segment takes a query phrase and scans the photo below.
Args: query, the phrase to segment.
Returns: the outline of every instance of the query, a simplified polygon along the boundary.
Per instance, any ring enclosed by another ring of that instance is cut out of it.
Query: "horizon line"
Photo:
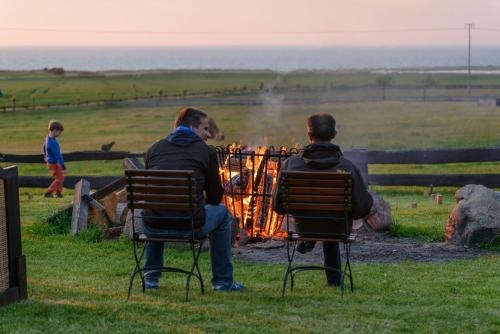
[[[392,47],[467,47],[466,43],[461,44],[382,44],[341,44],[337,45],[313,44],[285,44],[281,45],[261,44],[178,44],[154,45],[103,45],[80,44],[58,45],[46,44],[48,45],[0,45],[0,48],[36,48],[40,47],[55,48],[127,48],[154,48],[177,47],[185,47],[189,48],[194,47],[209,47],[220,48],[224,47],[235,48],[243,48],[248,47],[252,48],[256,47],[267,48],[294,47],[334,48],[348,48],[365,47],[369,48]],[[472,48],[479,47],[500,47],[500,43],[496,44],[477,44],[472,46]]]

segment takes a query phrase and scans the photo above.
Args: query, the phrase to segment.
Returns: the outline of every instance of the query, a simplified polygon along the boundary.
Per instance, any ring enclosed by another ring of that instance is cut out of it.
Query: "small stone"
[[[443,196],[440,194],[436,194],[435,198],[435,202],[437,205],[441,205],[443,202]]]

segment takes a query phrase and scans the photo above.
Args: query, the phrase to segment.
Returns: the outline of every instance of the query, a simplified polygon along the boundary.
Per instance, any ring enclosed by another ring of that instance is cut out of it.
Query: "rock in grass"
[[[368,230],[377,231],[381,231],[388,230],[390,225],[392,221],[391,214],[391,209],[389,203],[385,201],[382,197],[372,190],[368,190],[373,199],[373,203],[372,207],[368,216],[353,222],[353,228],[357,232],[370,231]]]
[[[485,187],[481,185],[474,185],[470,184],[463,187],[456,191],[455,196],[457,203],[449,216],[445,234],[446,241],[451,244],[466,246],[471,247],[493,242],[500,237],[500,192]]]

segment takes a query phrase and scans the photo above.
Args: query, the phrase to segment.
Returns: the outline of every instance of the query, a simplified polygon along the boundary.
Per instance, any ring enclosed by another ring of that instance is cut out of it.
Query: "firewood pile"
[[[87,180],[82,179],[75,185],[74,200],[72,205],[66,209],[72,211],[71,228],[71,234],[76,235],[88,228],[89,224],[93,224],[102,230],[103,234],[106,238],[113,238],[119,236],[123,231],[126,223],[128,211],[127,202],[127,192],[125,188],[126,182],[125,177],[122,177],[94,192],[90,192],[90,184]],[[127,158],[124,162],[124,169],[140,169],[144,168],[143,164],[136,158]]]

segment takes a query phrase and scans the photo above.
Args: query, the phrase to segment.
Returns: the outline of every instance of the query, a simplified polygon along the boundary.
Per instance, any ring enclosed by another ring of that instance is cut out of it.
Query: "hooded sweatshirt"
[[[368,192],[359,170],[353,163],[344,157],[339,147],[331,143],[315,143],[304,147],[299,154],[292,156],[284,161],[280,171],[307,171],[330,172],[347,172],[351,173],[353,182],[352,207],[352,218],[357,219],[366,216],[370,211],[373,201],[372,197]],[[282,203],[282,195],[279,184],[274,190],[273,195],[273,209],[280,214],[285,214],[286,211]],[[277,177],[281,181],[281,174]]]
[[[197,210],[195,218],[195,223],[198,227],[204,224],[205,218],[204,205],[207,204],[217,205],[222,201],[223,189],[220,179],[216,153],[213,147],[209,146],[194,132],[189,128],[181,126],[165,138],[158,141],[152,145],[146,153],[145,158],[145,165],[146,169],[166,170],[193,170],[195,174],[197,197]],[[174,212],[161,212],[149,210],[143,210],[144,222],[152,226],[157,219],[148,219],[147,216],[158,217],[180,216]],[[189,228],[191,227],[173,222],[167,228],[178,229]]]

